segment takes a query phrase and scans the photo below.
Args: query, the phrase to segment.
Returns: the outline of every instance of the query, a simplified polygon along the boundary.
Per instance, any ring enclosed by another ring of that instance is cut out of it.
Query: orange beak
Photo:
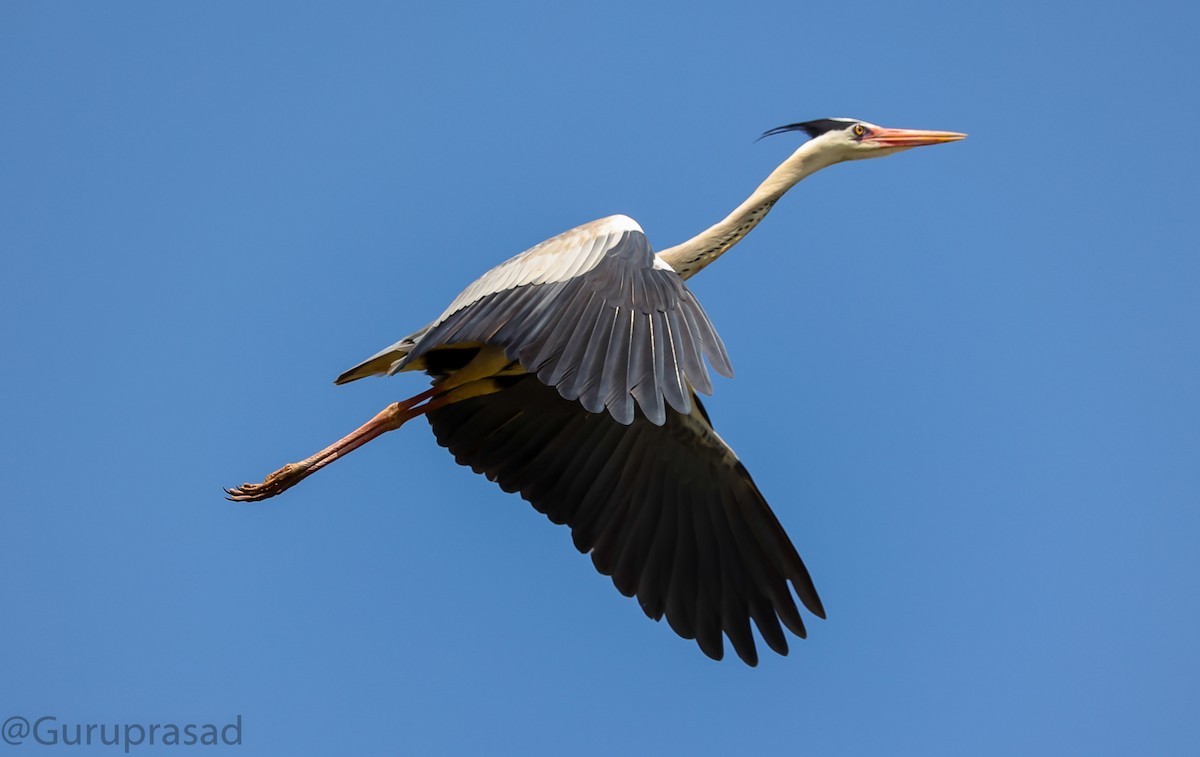
[[[966,134],[954,132],[881,128],[864,137],[863,142],[873,142],[886,147],[915,147],[956,141],[966,138]]]

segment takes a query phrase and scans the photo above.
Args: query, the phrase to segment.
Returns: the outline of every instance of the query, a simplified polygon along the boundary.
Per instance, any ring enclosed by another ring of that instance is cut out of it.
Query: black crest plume
[[[830,131],[845,129],[855,122],[849,119],[834,119],[821,119],[791,124],[774,128],[762,134],[759,139],[784,133],[796,131],[803,131],[812,139]]]

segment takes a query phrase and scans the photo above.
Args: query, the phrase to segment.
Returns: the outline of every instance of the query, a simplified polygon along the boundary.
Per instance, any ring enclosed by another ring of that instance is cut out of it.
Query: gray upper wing
[[[723,653],[722,633],[729,637],[738,655],[751,666],[758,660],[749,620],[753,620],[769,647],[783,655],[789,649],[780,622],[802,638],[806,631],[787,583],[811,612],[824,618],[824,610],[802,560],[740,460],[712,429],[698,401],[690,416],[668,410],[665,424],[659,426],[640,416],[626,427],[605,414],[589,413],[530,376],[520,377],[498,393],[472,398],[430,411],[427,416],[439,443],[449,449],[458,462],[498,483],[504,491],[517,492],[554,522],[569,524],[576,548],[590,554],[596,567],[626,596],[637,596],[644,612],[656,621],[665,614],[672,629],[685,638],[695,639],[706,654],[719,660]]]
[[[437,347],[458,343],[479,343],[503,346],[508,356],[568,400],[577,400],[590,412],[608,411],[620,424],[634,422],[634,400],[649,420],[661,426],[668,406],[687,416],[691,409],[691,388],[707,394],[713,390],[703,357],[723,376],[733,375],[725,348],[697,300],[674,270],[657,261],[643,232],[630,218],[614,216],[574,229],[532,248],[488,273],[459,296],[393,371]]]

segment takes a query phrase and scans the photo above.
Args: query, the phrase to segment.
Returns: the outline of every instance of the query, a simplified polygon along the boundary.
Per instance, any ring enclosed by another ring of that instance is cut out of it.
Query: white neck
[[[670,266],[684,279],[689,278],[722,255],[749,233],[765,216],[784,193],[805,177],[838,161],[831,151],[824,149],[821,140],[812,140],[803,145],[769,175],[749,197],[724,219],[691,239],[657,253],[657,258]]]

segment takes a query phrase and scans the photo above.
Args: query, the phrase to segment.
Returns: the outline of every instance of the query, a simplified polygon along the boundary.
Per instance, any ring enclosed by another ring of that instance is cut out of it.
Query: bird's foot
[[[248,483],[225,490],[227,499],[231,501],[243,502],[260,501],[278,495],[298,483],[314,471],[314,467],[303,463],[291,463],[270,474],[260,483]]]

